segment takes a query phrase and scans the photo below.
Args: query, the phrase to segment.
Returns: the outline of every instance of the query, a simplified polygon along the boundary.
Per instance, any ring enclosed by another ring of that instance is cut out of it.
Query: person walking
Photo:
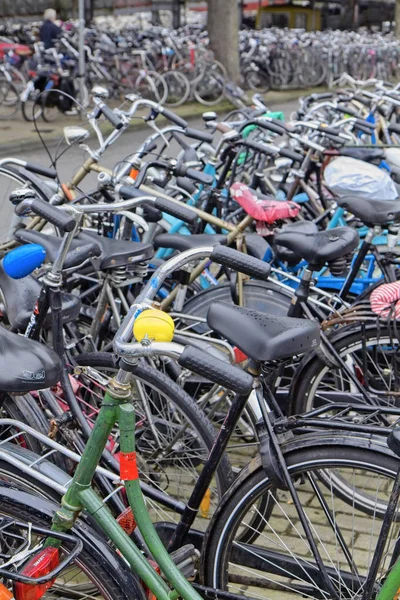
[[[44,11],[44,21],[40,28],[40,39],[43,43],[46,50],[47,49],[54,47],[54,41],[62,34],[62,29],[55,23],[57,16],[56,10],[49,8]]]

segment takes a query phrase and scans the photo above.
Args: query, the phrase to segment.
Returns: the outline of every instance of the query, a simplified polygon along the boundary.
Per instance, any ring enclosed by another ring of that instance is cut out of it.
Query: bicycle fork
[[[140,487],[135,448],[135,410],[130,401],[131,393],[130,384],[122,384],[113,379],[110,383],[104,398],[92,432],[70,486],[62,500],[61,505],[53,517],[52,531],[64,533],[72,528],[82,509],[86,509],[105,532],[149,590],[160,600],[175,600],[180,596],[186,600],[201,600],[201,598],[175,565],[158,536],[148,513]],[[159,576],[128,535],[116,521],[107,507],[91,487],[91,482],[114,425],[118,420],[121,434],[120,443],[121,454],[120,463],[120,478],[124,481],[130,506],[139,530],[153,557],[173,589]],[[47,538],[45,545],[59,548],[61,544],[57,538]]]

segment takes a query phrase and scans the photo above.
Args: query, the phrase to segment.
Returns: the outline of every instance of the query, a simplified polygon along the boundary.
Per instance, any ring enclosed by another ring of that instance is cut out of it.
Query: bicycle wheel
[[[40,90],[33,88],[25,92],[22,92],[21,99],[21,106],[23,118],[27,121],[30,122],[38,120],[42,116],[43,110],[43,106],[39,98]]]
[[[142,98],[163,104],[167,98],[168,92],[167,86],[163,78],[159,73],[151,71],[140,72],[135,82],[135,93],[140,94]]]
[[[141,586],[134,576],[126,572],[126,568],[123,563],[106,545],[103,539],[88,526],[77,523],[72,532],[81,537],[84,543],[84,548],[74,561],[59,575],[51,587],[42,597],[47,599],[52,598],[70,598],[75,600],[91,598],[113,600],[126,600],[134,598],[138,600],[145,600],[146,596]],[[0,486],[0,515],[13,518],[20,521],[24,521],[43,528],[49,528],[51,524],[51,512],[57,507],[51,503],[38,502],[37,498],[25,493]],[[39,540],[37,535],[33,532],[30,547],[34,547]],[[64,554],[68,552],[68,545],[63,544],[60,551]]]
[[[193,89],[193,93],[196,100],[200,103],[207,106],[212,106],[223,100],[226,80],[226,76],[220,67],[219,63],[213,63],[205,68],[200,78],[196,82]]]
[[[311,551],[309,542],[289,493],[281,488],[266,475],[259,461],[240,475],[215,514],[205,538],[202,572],[205,584],[213,587],[253,598],[332,598]],[[358,439],[324,434],[301,436],[301,441],[291,442],[281,448],[291,477],[295,484],[315,543],[318,548],[329,579],[339,598],[355,599],[362,590],[380,530],[380,518],[384,510],[379,510],[369,519],[356,503],[361,484],[382,508],[386,508],[392,482],[398,468],[398,459],[384,449],[374,445],[369,437]],[[346,481],[353,485],[353,502],[344,502],[337,497],[335,485],[330,485],[330,473],[342,472]],[[391,551],[396,540],[398,523],[389,530],[387,549],[379,574],[381,580],[389,567]]]
[[[134,389],[133,400],[137,414],[136,440],[141,478],[145,482],[184,502],[188,500],[198,476],[199,471],[206,460],[216,437],[216,432],[199,407],[182,389],[165,375],[142,362],[133,368],[132,381]],[[79,356],[75,360],[80,367],[91,367],[91,375],[83,373],[76,377],[79,384],[78,398],[90,406],[96,407],[102,394],[105,376],[112,375],[117,369],[112,355],[105,353],[92,353]],[[214,478],[210,486],[202,517],[208,519],[214,511],[220,499],[232,481],[232,472],[227,456],[223,455]],[[150,501],[154,519],[166,521],[176,520],[176,515]],[[97,372],[103,379],[101,386],[95,380]],[[113,440],[113,452],[117,452],[118,442]],[[199,527],[204,528],[204,521],[197,519],[200,523]]]
[[[385,327],[378,329],[374,326],[363,329],[344,329],[330,339],[335,350],[344,362],[349,371],[368,394],[373,396],[377,404],[388,406],[399,406],[398,393],[398,353],[400,349],[399,342],[395,336]],[[292,387],[291,394],[294,404],[293,411],[299,414],[323,405],[338,402],[360,404],[368,403],[347,373],[339,367],[330,367],[320,358],[312,354],[300,367]],[[383,422],[377,417],[376,424]],[[350,418],[356,418],[353,414]]]
[[[19,102],[19,94],[17,89],[15,85],[5,77],[0,77],[0,119],[3,120],[11,118],[18,110]]]
[[[172,70],[162,74],[168,90],[167,97],[165,101],[165,105],[171,107],[176,107],[180,106],[186,102],[190,94],[190,85],[189,81],[184,74],[177,71]]]
[[[271,87],[271,83],[267,73],[261,70],[247,69],[244,73],[244,77],[246,85],[248,88],[257,93],[265,93],[269,91]]]

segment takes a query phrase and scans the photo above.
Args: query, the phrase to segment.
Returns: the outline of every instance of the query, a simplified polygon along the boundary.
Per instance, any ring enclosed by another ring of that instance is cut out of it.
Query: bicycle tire
[[[260,70],[247,69],[244,73],[245,82],[247,87],[253,91],[257,93],[266,93],[270,90],[271,86],[270,79],[267,73]]]
[[[4,120],[9,119],[14,116],[17,111],[19,107],[19,93],[15,85],[5,77],[0,77],[0,120]]]
[[[346,393],[347,403],[365,403],[359,392],[353,389],[347,375],[338,367],[328,366],[325,361],[313,352],[301,363],[294,379],[290,394],[292,399],[292,413],[301,414],[308,411],[329,401],[329,391],[332,387],[331,381],[334,381],[336,391],[342,390]],[[374,348],[374,352],[385,352],[394,341],[393,336],[386,327],[369,326],[362,331],[353,327],[343,329],[331,336],[330,341],[336,351],[357,376],[361,384],[362,373],[357,369],[358,361],[355,357],[351,365],[351,352],[359,352],[365,344],[370,348]],[[376,359],[374,358],[375,367],[369,367],[375,369],[372,373],[375,381],[379,375],[377,368]],[[388,398],[382,404],[387,405],[395,402],[390,397],[390,390],[388,390]],[[363,368],[368,364],[364,362]],[[323,379],[326,375],[325,385]]]
[[[42,104],[39,100],[35,105],[35,99],[34,97],[25,101],[21,101],[21,108],[23,117],[27,122],[31,122],[36,121],[42,116],[43,112],[43,108]]]
[[[216,431],[203,412],[192,398],[178,385],[163,373],[156,370],[143,363],[139,363],[133,367],[133,377],[168,398],[168,405],[174,412],[177,408],[191,426],[195,434],[198,444],[197,459],[194,463],[198,466],[202,463],[201,454],[201,447],[205,450],[204,458],[207,458],[216,438]],[[232,469],[228,458],[225,453],[221,458],[215,476],[215,483],[210,488],[210,508],[214,506],[228,488],[233,479]],[[75,359],[79,366],[87,366],[92,368],[110,372],[115,371],[117,367],[113,355],[106,353],[82,354]],[[192,491],[191,480],[186,490],[184,483],[184,477],[178,491],[178,500],[186,500]],[[141,442],[139,438],[137,452],[140,457]],[[182,464],[185,466],[188,459],[182,458]],[[160,428],[163,420],[159,418]],[[142,433],[142,440],[147,441]],[[144,452],[146,446],[142,445]],[[153,482],[149,477],[149,483]],[[159,468],[162,469],[162,462]],[[168,493],[167,489],[162,488]]]
[[[167,86],[163,78],[158,72],[147,71],[142,73],[140,71],[139,75],[135,81],[135,92],[140,94],[145,99],[154,101],[160,104],[163,104],[167,98],[168,92]]]
[[[202,580],[204,584],[218,589],[235,593],[239,591],[242,596],[248,592],[251,597],[260,597],[257,593],[259,583],[263,594],[268,587],[280,592],[280,598],[310,597],[320,597],[321,590],[318,586],[319,575],[304,532],[294,514],[293,504],[288,500],[286,491],[277,489],[276,483],[269,478],[258,458],[241,473],[216,511],[205,537],[202,554]],[[322,433],[318,435],[300,436],[301,440],[297,440],[286,443],[281,447],[289,472],[295,482],[307,516],[312,524],[311,531],[324,560],[328,561],[330,580],[341,582],[344,577],[342,563],[343,557],[335,559],[328,552],[333,552],[340,545],[337,541],[339,528],[344,536],[350,556],[355,565],[365,558],[362,544],[369,544],[365,539],[371,531],[370,541],[379,534],[380,525],[371,524],[369,529],[365,513],[355,503],[342,505],[336,495],[332,495],[331,504],[338,507],[332,514],[335,540],[331,539],[332,522],[328,531],[321,532],[328,526],[322,517],[323,509],[318,510],[318,496],[309,495],[310,483],[314,482],[321,493],[319,474],[322,470],[349,469],[357,473],[364,470],[374,476],[374,485],[383,480],[389,487],[398,470],[398,459],[382,445],[374,444],[370,435],[362,439],[349,435]],[[258,501],[267,498],[270,504],[268,519],[259,520],[260,531],[252,531]],[[355,539],[351,540],[354,525],[344,525],[353,519],[362,527],[361,550]],[[246,532],[251,534],[251,543],[239,541]],[[342,518],[339,514],[339,506],[347,511]],[[312,579],[305,567],[311,567]],[[349,598],[345,592],[337,597]],[[347,562],[345,567],[353,573]],[[343,590],[349,589],[343,583]]]
[[[246,281],[243,286],[244,300],[244,306],[256,310],[263,312],[267,312],[276,316],[287,316],[287,312],[291,301],[291,294],[286,292],[272,282]],[[183,313],[205,318],[207,314],[209,307],[216,302],[222,302],[233,304],[230,283],[224,283],[212,288],[209,288],[200,292],[188,300],[183,307]],[[203,331],[208,325],[199,325],[195,332]]]
[[[172,108],[180,106],[186,102],[190,95],[191,88],[190,87],[190,82],[184,74],[178,71],[171,70],[162,74],[168,90],[167,97],[165,101],[165,105]]]
[[[126,573],[126,567],[117,555],[113,556],[113,564],[109,563],[106,556],[101,551],[105,546],[105,540],[98,535],[87,523],[77,522],[72,532],[82,539],[84,543],[83,549],[71,566],[76,565],[87,578],[88,582],[79,581],[70,591],[71,598],[88,597],[105,598],[109,600],[126,600],[134,598],[138,600],[145,600],[145,593],[137,578],[132,574]],[[12,496],[12,491],[5,486],[0,486],[0,514],[19,520],[26,521],[43,528],[51,528],[52,513],[56,507],[53,503],[39,502],[34,496],[18,491],[16,500]],[[68,579],[65,585],[55,583],[53,591],[57,594],[56,590],[62,588],[62,598],[69,598],[65,593],[66,584],[70,583]],[[52,597],[52,587],[46,593],[46,598]],[[96,538],[101,544],[101,548],[95,548],[95,542]],[[91,594],[93,587],[97,588],[95,596]],[[124,570],[124,578],[120,572]]]

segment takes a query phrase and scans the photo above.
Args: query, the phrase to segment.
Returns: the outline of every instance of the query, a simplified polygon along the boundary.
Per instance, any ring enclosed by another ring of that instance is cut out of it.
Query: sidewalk
[[[7,121],[0,121],[0,156],[9,156],[16,153],[28,153],[43,147],[33,124],[23,120],[22,113],[18,112],[13,118]],[[37,124],[41,134],[47,145],[53,145],[59,142],[63,134],[63,127],[69,125],[81,125],[85,126],[80,117],[66,117],[61,114],[54,122],[47,123],[40,119]],[[213,110],[220,114],[228,112],[233,108],[229,102],[225,101],[214,107],[208,107],[193,103],[188,104],[173,110],[182,117],[189,120],[200,116],[204,111]],[[295,100],[299,97],[307,95],[313,92],[322,92],[325,88],[317,88],[305,90],[273,91],[265,95],[268,106],[277,107],[281,104]],[[132,129],[142,129],[148,126],[142,122],[134,120],[130,127]],[[156,122],[162,122],[161,116]],[[106,125],[103,130],[107,132]]]

